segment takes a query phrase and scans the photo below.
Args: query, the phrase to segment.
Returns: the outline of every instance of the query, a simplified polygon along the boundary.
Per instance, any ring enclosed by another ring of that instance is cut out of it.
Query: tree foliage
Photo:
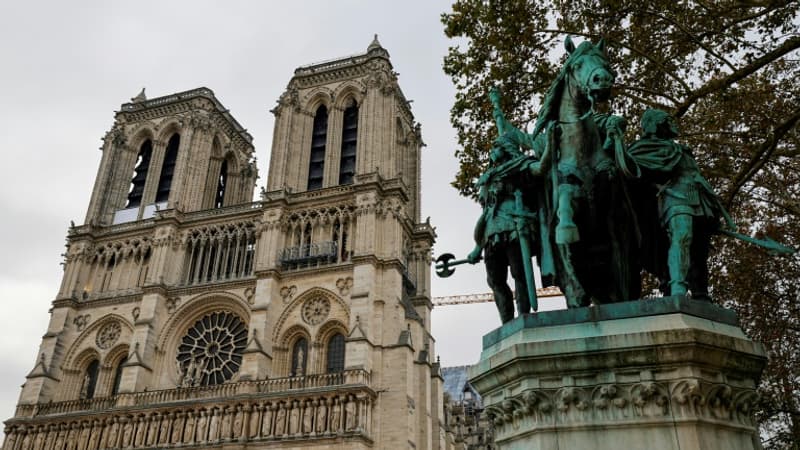
[[[444,61],[444,69],[456,85],[456,97],[450,120],[458,131],[460,170],[452,184],[464,195],[474,196],[472,182],[485,166],[491,141],[496,134],[487,93],[491,86],[499,86],[503,92],[503,110],[518,127],[531,129],[540,101],[564,57],[563,40],[567,34],[596,41],[604,37],[617,77],[610,111],[628,118],[628,140],[634,140],[641,113],[649,106],[673,112],[682,128],[681,142],[691,147],[706,177],[712,182],[744,233],[765,234],[794,247],[800,247],[800,154],[798,126],[800,119],[800,9],[797,1],[746,0],[688,1],[591,0],[571,3],[557,0],[458,0],[442,18],[446,35],[455,41]],[[771,359],[763,376],[760,417],[766,448],[783,448],[800,440],[800,257],[772,258],[757,248],[729,240],[716,239],[712,261],[712,285],[715,298],[738,310],[743,324],[752,337],[764,343]]]

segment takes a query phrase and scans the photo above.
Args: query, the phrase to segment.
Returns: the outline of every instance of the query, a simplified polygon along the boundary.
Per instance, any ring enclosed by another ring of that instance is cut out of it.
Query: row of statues
[[[690,149],[674,140],[680,135],[674,119],[665,110],[647,109],[640,119],[639,139],[627,146],[623,140],[628,122],[620,116],[596,112],[595,105],[608,101],[615,74],[607,60],[603,43],[584,42],[576,48],[568,37],[565,47],[570,54],[544,99],[532,134],[516,128],[506,119],[501,107],[501,93],[495,88],[489,94],[499,135],[489,152],[490,165],[477,181],[478,198],[483,209],[474,230],[475,247],[464,260],[456,261],[451,253],[438,257],[437,274],[448,277],[456,264],[484,262],[489,283],[503,324],[514,318],[514,302],[520,316],[538,308],[531,260],[535,256],[544,284],[559,286],[570,308],[641,298],[641,271],[658,276],[663,294],[709,300],[707,261],[711,236],[717,233],[748,241],[776,253],[791,253],[795,251],[768,239],[759,240],[735,232],[735,224],[706,179],[702,175]],[[514,294],[506,282],[509,268],[515,285]]]
[[[348,432],[367,431],[362,427],[366,422],[365,413],[370,406],[368,399],[358,399],[352,396],[297,400],[289,402],[249,405],[222,406],[215,408],[131,416],[117,416],[80,422],[47,424],[38,426],[8,426],[3,450],[93,450],[122,448],[163,447],[185,444],[208,444],[218,442],[299,437],[319,437]]]

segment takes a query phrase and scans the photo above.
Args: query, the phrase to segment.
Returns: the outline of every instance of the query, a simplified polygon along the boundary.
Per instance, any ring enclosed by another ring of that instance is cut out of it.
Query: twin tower
[[[84,224],[69,229],[64,274],[34,366],[24,383],[15,416],[6,422],[4,450],[83,450],[181,447],[446,449],[450,440],[443,420],[442,383],[431,334],[430,260],[435,234],[430,224],[420,222],[420,130],[399,87],[388,54],[375,39],[364,54],[298,68],[278,102],[268,178],[259,200],[253,202],[257,176],[252,138],[207,87],[149,100],[142,94],[122,106],[103,142],[103,154]]]

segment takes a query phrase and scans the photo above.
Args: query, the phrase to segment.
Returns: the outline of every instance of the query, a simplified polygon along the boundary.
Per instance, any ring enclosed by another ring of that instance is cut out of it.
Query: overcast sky
[[[439,16],[450,8],[446,1],[336,1],[124,2],[93,1],[69,2],[4,1],[0,3],[0,99],[0,184],[0,227],[0,294],[5,312],[0,317],[0,421],[12,416],[20,386],[35,362],[37,349],[49,319],[48,310],[60,284],[64,240],[70,220],[82,224],[100,159],[101,136],[113,125],[114,111],[145,87],[150,98],[203,86],[209,87],[253,137],[261,175],[258,186],[265,184],[274,122],[270,112],[297,66],[365,51],[375,32],[390,55],[402,88],[421,127],[427,147],[423,151],[423,218],[430,216],[439,236],[434,253],[451,252],[462,258],[471,248],[471,229],[480,209],[471,201],[460,197],[449,184],[457,168],[455,132],[448,122],[455,89],[440,68],[449,43],[443,34]],[[492,304],[438,308],[434,313],[433,330],[443,365],[459,365],[475,362],[480,354],[480,336],[500,324]],[[434,277],[433,296],[487,292],[482,267],[462,267],[447,281]]]

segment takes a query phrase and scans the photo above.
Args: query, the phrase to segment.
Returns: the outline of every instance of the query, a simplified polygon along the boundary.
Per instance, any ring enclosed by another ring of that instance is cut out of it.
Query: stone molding
[[[611,383],[584,387],[566,386],[559,388],[526,390],[486,408],[486,412],[492,420],[500,437],[522,428],[552,428],[581,426],[599,428],[618,425],[626,422],[639,423],[644,420],[669,424],[684,421],[705,421],[722,422],[728,427],[739,427],[751,432],[757,427],[752,415],[752,408],[759,398],[755,389],[734,387],[724,383],[714,383],[694,378],[684,378],[668,382],[646,381],[635,383]]]

